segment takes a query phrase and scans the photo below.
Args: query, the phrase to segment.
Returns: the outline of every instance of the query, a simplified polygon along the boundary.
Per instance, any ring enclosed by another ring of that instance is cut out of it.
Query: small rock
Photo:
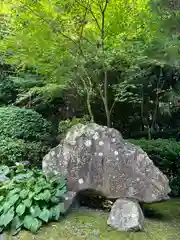
[[[109,217],[107,221],[108,225],[120,231],[138,231],[143,229],[144,225],[144,216],[142,211],[139,205],[136,201],[134,201],[123,199],[118,199],[114,204],[112,207]]]

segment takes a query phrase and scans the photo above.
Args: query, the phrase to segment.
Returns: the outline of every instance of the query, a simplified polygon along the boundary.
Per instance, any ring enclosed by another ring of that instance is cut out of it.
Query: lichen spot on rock
[[[81,177],[78,181],[79,184],[83,184],[84,182],[84,181]]]
[[[95,133],[92,138],[95,140],[99,139],[99,135],[98,132],[95,132]]]
[[[98,155],[101,157],[103,156],[103,153],[101,152],[100,151]]]
[[[86,147],[90,147],[92,144],[91,140],[86,140],[84,144],[85,144]]]
[[[103,141],[99,141],[99,145],[101,146],[105,144],[104,143]]]
[[[52,157],[56,156],[55,155],[55,151],[52,151],[51,154]]]
[[[114,151],[114,155],[117,156],[119,154],[118,151]]]

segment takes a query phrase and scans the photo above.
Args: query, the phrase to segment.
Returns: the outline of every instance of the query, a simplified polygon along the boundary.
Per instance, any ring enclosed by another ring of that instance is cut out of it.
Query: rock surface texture
[[[138,231],[143,229],[144,225],[144,218],[143,213],[138,203],[137,202],[125,199],[118,199],[114,204],[112,207],[109,217],[107,221],[108,225],[120,231]]]
[[[86,125],[78,124],[70,129],[61,143],[46,155],[43,160],[43,171],[46,173],[53,172],[60,175],[64,174],[67,178],[69,191],[78,192],[82,190],[91,189],[99,192],[106,197],[111,199],[126,198],[130,198],[142,202],[154,202],[167,199],[170,191],[168,179],[153,163],[144,151],[140,148],[124,140],[119,132],[113,128],[109,128],[92,123]]]

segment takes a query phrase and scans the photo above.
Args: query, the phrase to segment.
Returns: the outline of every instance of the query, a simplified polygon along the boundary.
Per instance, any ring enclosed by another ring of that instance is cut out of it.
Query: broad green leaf
[[[9,201],[8,201],[4,203],[3,208],[3,212],[5,213],[11,208],[13,204]]]
[[[52,219],[57,220],[60,218],[60,217],[61,212],[63,215],[65,213],[64,204],[65,203],[61,203],[51,208],[50,212],[51,210],[51,213]]]
[[[3,224],[5,227],[11,222],[14,217],[14,210],[12,207],[8,212],[4,214],[3,219]]]
[[[11,196],[12,196],[18,193],[18,195],[21,191],[21,188],[15,188],[11,190],[10,191],[7,196],[7,198],[11,198]]]
[[[62,190],[57,190],[57,193],[56,191],[55,197],[58,197],[60,200],[60,196],[61,197],[66,193],[66,189],[60,189]]]
[[[45,190],[42,194],[43,194],[43,198],[45,201],[49,201],[51,197],[51,194],[49,190]]]
[[[27,215],[24,219],[24,220],[23,224],[26,229],[31,231],[33,232],[37,232],[37,230],[41,227],[42,223],[41,221],[36,218],[33,217],[29,215]]]
[[[32,200],[31,199],[27,199],[23,201],[23,202],[26,207],[30,207],[32,204]]]
[[[11,225],[11,231],[12,235],[16,235],[20,230],[22,225],[23,225],[23,221],[17,216],[13,218]]]
[[[33,206],[30,207],[30,212],[33,217],[38,217],[40,215],[41,211],[40,207],[37,205]]]
[[[24,214],[26,207],[23,203],[21,203],[17,206],[16,211],[17,215],[20,216]]]
[[[34,200],[40,201],[38,200],[44,200],[43,195],[41,192],[40,194],[39,194],[35,196],[34,195]]]
[[[41,212],[39,216],[39,218],[45,222],[48,222],[50,215],[50,211],[48,209],[44,208]]]
[[[4,201],[4,196],[0,196],[0,201],[1,203],[3,199]]]
[[[36,194],[37,194],[42,191],[43,187],[38,185],[35,185],[34,190]]]
[[[5,175],[9,174],[10,170],[8,166],[4,165],[0,166],[0,175],[3,174],[1,175]]]
[[[30,200],[31,199],[35,196],[36,193],[34,192],[29,192],[28,196]]]
[[[20,193],[20,197],[23,199],[25,199],[28,195],[29,191],[25,189],[23,189]]]
[[[11,197],[9,200],[9,201],[11,204],[12,205],[13,205],[18,201],[19,197],[19,196],[20,195],[16,194],[12,196]]]
[[[5,227],[4,226],[0,226],[0,233],[2,233]]]
[[[51,202],[56,204],[60,202],[60,198],[58,197],[53,196],[51,199]]]

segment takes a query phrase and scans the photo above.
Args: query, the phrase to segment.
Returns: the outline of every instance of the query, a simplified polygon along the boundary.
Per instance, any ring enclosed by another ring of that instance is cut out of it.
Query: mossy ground
[[[57,223],[50,224],[47,226],[43,227],[39,233],[35,235],[24,231],[17,237],[15,239],[22,240],[106,240],[104,239],[111,240],[176,240],[180,239],[180,200],[171,200],[166,202],[145,206],[145,213],[146,217],[145,228],[143,232],[130,233],[120,232],[114,230],[107,226],[106,221],[109,213],[100,212],[92,210],[93,211],[85,211],[81,210],[70,214],[61,221]],[[7,240],[15,238],[7,237]]]

